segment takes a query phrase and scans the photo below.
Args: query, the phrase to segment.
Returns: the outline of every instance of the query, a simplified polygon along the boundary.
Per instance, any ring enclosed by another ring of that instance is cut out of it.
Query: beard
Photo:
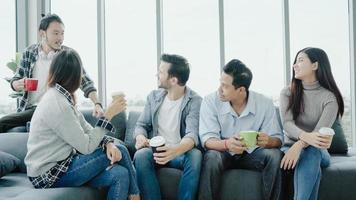
[[[45,36],[42,40],[42,44],[44,44],[50,48],[51,50],[55,51],[61,49],[62,44],[61,44],[54,42],[50,43],[47,36]]]

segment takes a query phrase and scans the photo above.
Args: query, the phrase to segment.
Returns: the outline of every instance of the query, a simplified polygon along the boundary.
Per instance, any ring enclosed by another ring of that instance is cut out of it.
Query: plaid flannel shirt
[[[11,79],[10,84],[11,88],[14,90],[12,83],[17,80],[24,78],[33,78],[33,70],[35,66],[35,64],[38,59],[39,49],[41,45],[39,44],[35,44],[30,46],[24,51],[20,65],[15,74],[13,78]],[[81,83],[80,88],[84,93],[85,98],[86,97],[93,91],[97,91],[98,90],[94,87],[94,83],[86,73],[84,69],[83,70],[83,74]],[[17,112],[21,112],[27,109],[28,109],[28,103],[29,99],[27,90],[25,91],[19,101],[19,105],[17,109]],[[61,50],[68,49],[70,48],[62,45]]]
[[[45,173],[36,177],[29,177],[29,179],[32,183],[35,188],[49,188],[60,178],[63,173],[67,172],[68,169],[73,159],[73,157],[77,155],[77,152],[74,148],[73,151],[68,158],[62,161],[57,162],[57,164]],[[103,117],[101,118],[100,118],[96,124],[96,126],[103,128],[109,131],[114,133],[115,131],[114,127],[113,126],[108,120]],[[75,106],[72,98],[69,92],[64,88],[58,84],[56,84],[55,89],[65,96],[68,101],[71,105],[71,106]],[[104,136],[104,137],[98,146],[102,147],[104,151],[105,149],[105,145],[109,143],[114,141],[114,139],[108,136]]]

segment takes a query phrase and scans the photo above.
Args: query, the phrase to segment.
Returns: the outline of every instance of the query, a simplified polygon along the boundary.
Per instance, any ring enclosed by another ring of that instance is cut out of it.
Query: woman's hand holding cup
[[[122,96],[118,96],[114,98],[113,99],[113,100],[108,107],[104,115],[108,120],[110,120],[116,115],[121,112],[125,110],[127,105],[125,100],[124,95],[120,95]]]

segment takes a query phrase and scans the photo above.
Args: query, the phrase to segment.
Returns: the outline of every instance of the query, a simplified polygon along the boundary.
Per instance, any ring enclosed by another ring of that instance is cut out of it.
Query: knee
[[[110,174],[112,178],[114,184],[118,182],[120,182],[120,184],[128,185],[129,183],[129,171],[124,167],[120,165],[115,164],[110,170]]]
[[[311,146],[310,146],[306,148],[305,148],[302,153],[301,157],[304,158],[309,159],[307,160],[313,161],[320,162],[321,158],[322,158],[322,154],[321,149]]]
[[[134,164],[136,168],[139,167],[146,167],[147,164],[149,164],[153,163],[153,153],[151,149],[149,148],[143,148],[137,151],[136,152],[134,156]]]
[[[192,149],[185,154],[186,158],[186,161],[188,161],[190,166],[191,166],[196,169],[200,170],[201,163],[202,159],[202,154],[200,150],[194,148]]]
[[[218,168],[222,167],[222,157],[220,152],[213,150],[208,150],[204,155],[204,159],[203,161],[206,168],[211,169],[220,169]]]
[[[283,157],[283,152],[281,150],[274,148],[270,149],[264,149],[264,153],[265,157],[266,158],[268,162],[277,163],[275,164],[279,165]]]
[[[128,150],[125,145],[121,144],[116,144],[116,146],[120,151],[122,154],[130,155]]]

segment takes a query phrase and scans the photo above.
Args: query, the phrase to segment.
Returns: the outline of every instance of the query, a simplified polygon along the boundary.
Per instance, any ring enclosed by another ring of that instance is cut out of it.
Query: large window
[[[217,89],[219,85],[220,70],[219,37],[219,26],[218,1],[214,0],[182,0],[178,1],[163,1],[163,22],[164,48],[163,50],[165,53],[178,54],[186,57],[191,65],[191,73],[187,85],[204,97],[206,95]]]
[[[76,50],[79,54],[82,60],[84,68],[89,75],[95,83],[96,88],[98,84],[98,64],[97,51],[98,47],[97,42],[97,0],[51,0],[51,11],[56,14],[60,16],[65,26],[64,45],[68,46]],[[85,107],[88,106],[88,107],[93,105],[89,99],[85,99],[82,92],[79,89],[77,96],[79,106]]]
[[[0,42],[1,46],[0,51],[0,89],[1,87],[0,94],[0,117],[4,115],[14,111],[16,107],[16,99],[8,97],[13,92],[8,82],[4,78],[8,77],[12,77],[13,75],[12,71],[6,67],[6,63],[10,61],[15,58],[16,54],[16,22],[15,1],[11,0],[1,0],[0,15]]]
[[[106,36],[106,77],[107,92],[108,96],[107,100],[111,101],[111,93],[117,91],[124,91],[128,104],[130,110],[139,110],[143,108],[146,97],[150,91],[157,88],[157,66],[156,13],[156,2],[152,0],[147,1],[117,0],[105,0]]]
[[[232,59],[237,58],[246,64],[251,70],[253,74],[253,79],[250,88],[276,100],[278,100],[281,89],[284,87],[283,44],[282,30],[283,26],[282,21],[282,7],[281,1],[259,0],[242,1],[228,0],[224,0],[225,16],[225,33],[226,63]]]
[[[345,113],[342,119],[343,127],[347,137],[348,144],[352,145],[351,122],[350,83],[350,69],[349,40],[348,17],[348,0],[342,0],[335,1],[331,0],[316,0],[312,1],[304,0],[292,0],[290,3],[290,21],[291,43],[291,57],[293,62],[295,55],[300,49],[311,46],[322,48],[328,54],[331,64],[334,77],[341,92],[344,98],[345,106]]]

